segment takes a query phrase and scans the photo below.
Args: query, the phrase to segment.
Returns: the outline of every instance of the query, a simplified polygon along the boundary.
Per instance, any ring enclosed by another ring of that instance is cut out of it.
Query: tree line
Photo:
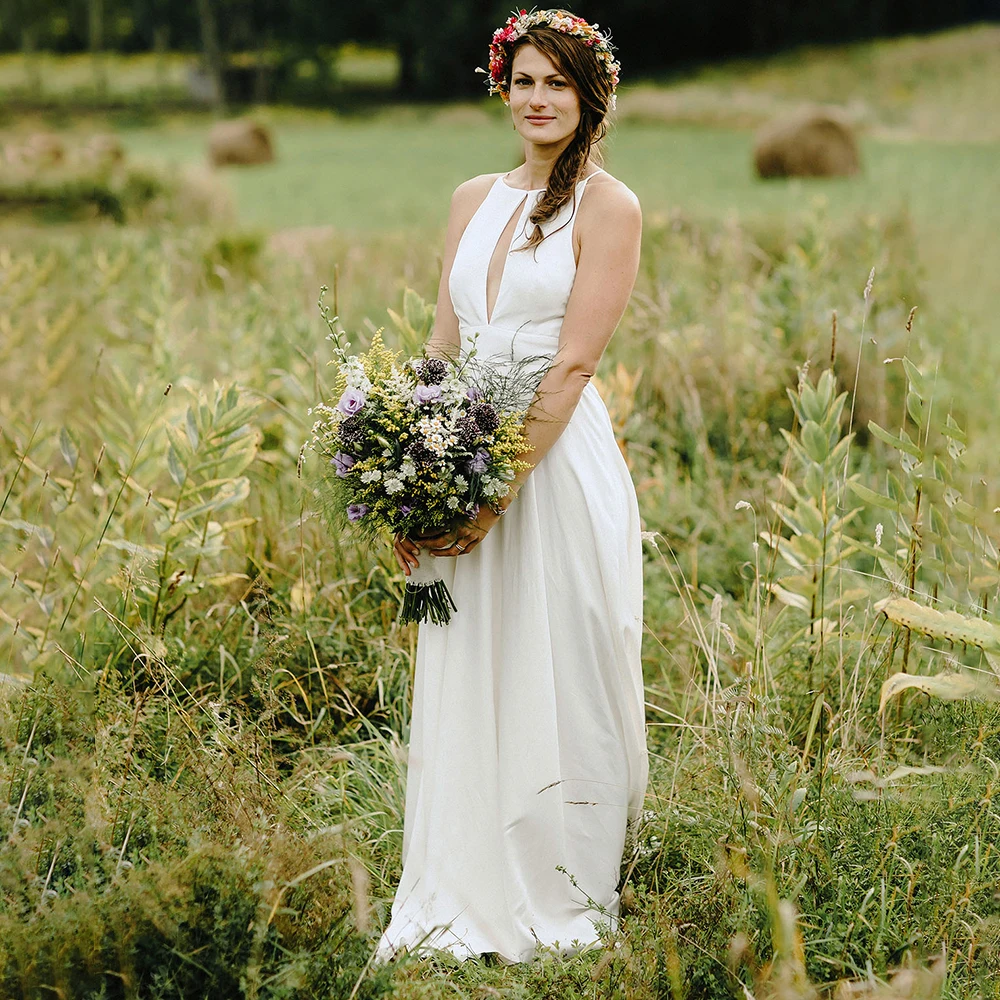
[[[490,32],[509,16],[511,3],[488,0],[352,0],[192,0],[0,0],[0,51],[127,52],[179,50],[201,53],[207,69],[219,81],[235,54],[254,57],[260,66],[274,67],[291,60],[319,56],[320,63],[329,63],[329,53],[347,41],[394,48],[400,59],[399,91],[406,97],[468,96],[482,91],[482,79],[471,70],[485,64]],[[627,76],[667,73],[704,61],[747,55],[762,55],[805,43],[839,43],[871,37],[927,32],[972,21],[1000,19],[1000,0],[674,0],[582,0],[572,5],[576,12],[612,31]]]

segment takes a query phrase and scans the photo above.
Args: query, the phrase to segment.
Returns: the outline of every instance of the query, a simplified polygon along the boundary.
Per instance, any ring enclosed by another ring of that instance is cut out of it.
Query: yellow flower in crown
[[[543,25],[565,34],[579,38],[593,50],[598,61],[609,77],[613,92],[619,83],[620,64],[614,57],[610,36],[601,32],[598,25],[560,9],[527,12],[523,10],[514,13],[503,26],[494,32],[489,51],[489,68],[486,79],[490,94],[500,94],[504,101],[509,101],[509,89],[505,77],[513,43],[523,36],[532,28]]]

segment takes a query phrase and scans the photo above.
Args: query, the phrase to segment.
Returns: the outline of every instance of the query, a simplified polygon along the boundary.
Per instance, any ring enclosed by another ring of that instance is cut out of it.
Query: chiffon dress
[[[627,824],[639,815],[648,777],[640,655],[642,590],[640,523],[635,491],[599,392],[588,383],[567,426],[524,483],[507,512],[470,554],[439,560],[458,609],[447,626],[419,626],[409,741],[403,841],[403,872],[375,959],[384,962],[399,950],[444,949],[463,959],[492,951],[508,962],[525,961],[542,948],[569,954],[600,941],[600,928],[617,928],[619,879]],[[520,251],[531,227],[527,217],[542,192],[514,189],[499,176],[461,237],[448,285],[465,349],[477,334],[478,356],[499,360],[546,356],[558,363],[560,331],[576,272],[572,227],[589,178],[580,181],[570,202],[542,228],[547,238],[533,250]],[[487,315],[487,273],[492,255],[515,212],[520,215],[491,316]]]

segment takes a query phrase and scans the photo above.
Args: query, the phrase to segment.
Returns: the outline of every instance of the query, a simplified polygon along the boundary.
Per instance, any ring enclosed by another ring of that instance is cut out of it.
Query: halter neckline
[[[544,191],[546,188],[523,189],[514,187],[508,184],[504,179],[506,175],[501,174],[498,180],[502,183],[504,187],[510,190],[519,192],[525,195]],[[603,168],[598,168],[597,170],[578,181],[577,185],[587,181],[598,173],[604,172]]]

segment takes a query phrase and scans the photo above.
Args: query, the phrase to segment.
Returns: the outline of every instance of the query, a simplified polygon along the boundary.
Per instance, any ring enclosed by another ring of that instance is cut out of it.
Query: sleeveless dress
[[[447,626],[424,624],[419,627],[408,754],[402,876],[375,959],[383,962],[404,945],[412,951],[441,948],[463,958],[494,951],[505,961],[527,961],[540,946],[569,954],[600,940],[596,924],[617,927],[619,877],[627,823],[640,813],[648,776],[640,654],[642,590],[640,523],[635,491],[598,390],[588,383],[568,425],[526,481],[506,513],[470,554],[438,561],[458,609]],[[574,197],[542,230],[552,234],[533,251],[516,252],[527,240],[529,212],[542,192],[513,189],[499,176],[461,238],[448,285],[466,350],[477,332],[478,358],[556,357],[563,318],[574,280],[573,223],[588,180],[579,182]],[[520,215],[491,316],[487,318],[487,270],[496,245],[523,199]]]

